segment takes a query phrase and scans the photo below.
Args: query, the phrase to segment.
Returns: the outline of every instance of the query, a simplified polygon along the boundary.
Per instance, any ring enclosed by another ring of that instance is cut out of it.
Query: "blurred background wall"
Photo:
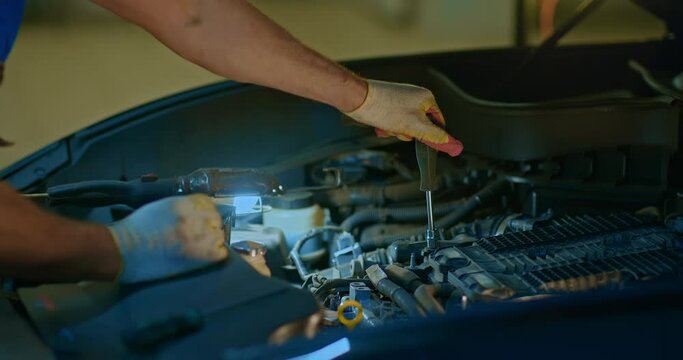
[[[0,169],[47,144],[106,117],[157,98],[190,88],[221,80],[221,78],[181,59],[142,30],[83,0],[28,0],[25,18],[13,51],[6,65],[5,83],[0,87],[0,136],[17,143],[12,147],[0,149]],[[337,60],[464,49],[513,46],[515,35],[517,1],[510,0],[252,0],[254,4],[306,43],[326,55]],[[568,36],[562,43],[628,41],[661,37],[664,32],[663,24],[627,0],[611,0]],[[526,0],[522,5],[526,14],[527,42],[538,43],[536,0]],[[569,17],[580,0],[560,0],[556,16],[557,23]]]

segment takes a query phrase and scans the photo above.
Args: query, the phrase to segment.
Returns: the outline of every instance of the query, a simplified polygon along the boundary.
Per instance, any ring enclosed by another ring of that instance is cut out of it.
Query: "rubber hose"
[[[441,297],[450,296],[453,292],[455,288],[450,284],[444,283],[442,284],[436,284],[430,285],[424,284],[418,287],[414,295],[420,305],[425,309],[428,314],[444,314],[445,310],[436,297]]]
[[[507,180],[501,179],[502,180],[497,180],[486,186],[471,197],[469,198],[461,208],[435,222],[435,227],[443,229],[449,228],[457,224],[470,214],[483,203],[500,193],[508,184]]]
[[[424,310],[420,306],[415,298],[407,291],[386,278],[379,281],[376,285],[377,290],[388,297],[402,309],[408,316],[425,316]]]
[[[394,264],[392,264],[387,266],[384,270],[388,277],[393,281],[408,291],[412,293],[423,284],[420,278],[413,272],[409,270]]]
[[[435,222],[435,228],[440,229],[447,229],[457,224],[469,215],[483,203],[502,192],[508,185],[507,179],[499,179],[489,184],[472,196],[466,200],[462,206],[452,213],[440,219]],[[412,231],[401,234],[396,234],[369,239],[361,239],[360,244],[363,251],[368,251],[388,246],[395,241],[409,238],[413,236],[421,235],[421,233]]]
[[[403,202],[422,198],[424,195],[419,189],[419,181],[413,181],[415,182],[410,182],[387,186],[383,188],[383,196],[387,203],[399,203]]]
[[[408,182],[393,185],[381,186],[372,186],[368,185],[333,189],[318,193],[318,202],[325,206],[339,207],[344,206],[362,206],[371,205],[382,206],[388,203],[398,203],[421,198],[422,194],[419,190],[419,182]]]
[[[340,226],[346,231],[349,232],[363,224],[370,223],[384,222],[388,220],[393,220],[398,222],[405,221],[411,221],[421,219],[426,219],[427,215],[427,208],[423,205],[418,206],[389,208],[371,208],[362,210],[355,213],[344,220]],[[443,216],[462,207],[465,203],[464,199],[456,201],[440,204],[434,207],[433,211],[435,216]]]
[[[290,258],[302,280],[305,280],[310,274],[301,256],[300,251],[304,244],[309,240],[327,231],[339,232],[343,232],[342,228],[334,227],[327,226],[325,227],[316,228],[311,230],[295,243],[290,252]]]

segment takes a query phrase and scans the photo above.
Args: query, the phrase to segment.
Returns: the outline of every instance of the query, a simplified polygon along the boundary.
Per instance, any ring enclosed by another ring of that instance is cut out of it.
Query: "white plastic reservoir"
[[[275,197],[269,199],[269,204],[273,210],[263,213],[263,225],[280,228],[284,232],[288,248],[291,249],[295,243],[311,229],[323,226],[327,217],[325,209],[321,208],[318,204],[314,203],[313,194],[309,192],[298,192]],[[307,254],[322,249],[322,244],[318,241],[312,239],[306,243],[302,249],[301,254]]]

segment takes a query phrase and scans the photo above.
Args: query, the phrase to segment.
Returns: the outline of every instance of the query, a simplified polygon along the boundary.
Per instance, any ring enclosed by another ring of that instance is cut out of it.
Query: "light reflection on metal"
[[[46,193],[27,193],[25,194],[21,194],[26,198],[42,199],[46,199],[50,196]]]
[[[221,197],[214,198],[214,202],[218,205],[230,205],[235,207],[235,213],[237,216],[262,213],[271,210],[271,207],[263,204],[262,196],[249,195],[249,196]]]
[[[269,277],[271,276],[271,271],[267,265],[265,257],[267,249],[264,245],[258,242],[250,241],[240,241],[231,245],[231,248],[241,255],[243,259],[259,273],[264,276]]]

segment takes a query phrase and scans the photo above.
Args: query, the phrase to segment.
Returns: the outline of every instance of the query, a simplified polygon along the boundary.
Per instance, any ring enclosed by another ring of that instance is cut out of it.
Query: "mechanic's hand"
[[[377,135],[381,137],[396,136],[401,140],[408,141],[416,139],[437,150],[447,153],[451,156],[456,156],[460,154],[463,148],[462,143],[455,139],[442,129],[445,125],[445,120],[431,92],[427,89],[413,85],[394,83],[372,80],[368,80],[368,94],[363,104],[355,110],[345,114],[359,122],[375,127]]]
[[[186,197],[172,197],[145,205],[126,218],[109,226],[123,262],[117,279],[121,283],[132,283],[159,279],[198,269],[227,257],[228,253],[224,244],[225,236],[221,228],[221,218],[210,198],[204,195],[191,195]]]

